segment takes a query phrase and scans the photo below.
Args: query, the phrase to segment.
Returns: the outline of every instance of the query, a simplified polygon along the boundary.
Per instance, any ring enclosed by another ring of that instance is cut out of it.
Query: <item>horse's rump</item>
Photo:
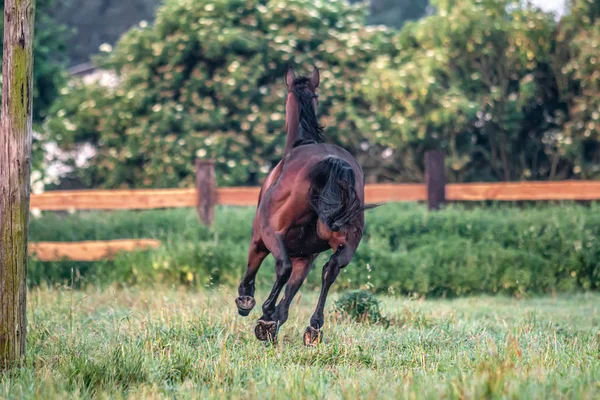
[[[334,232],[341,230],[354,219],[363,209],[361,200],[358,195],[356,188],[356,176],[351,164],[340,158],[332,156],[323,159],[315,164],[310,170],[309,177],[311,184],[309,194],[309,200],[311,208],[315,211],[319,218]]]

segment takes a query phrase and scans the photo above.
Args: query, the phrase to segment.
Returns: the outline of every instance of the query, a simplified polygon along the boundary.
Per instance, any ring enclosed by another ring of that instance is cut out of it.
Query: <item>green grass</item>
[[[85,291],[36,288],[30,291],[28,299],[28,351],[25,366],[0,377],[0,398],[29,398],[52,399],[77,398],[297,398],[432,398],[598,398],[600,394],[600,295],[592,293],[516,300],[504,297],[469,297],[451,300],[411,300],[404,298],[382,297],[382,309],[391,322],[389,326],[359,324],[331,312],[337,293],[330,297],[325,330],[325,342],[317,349],[305,349],[301,343],[301,337],[316,303],[316,292],[308,290],[294,302],[288,323],[283,327],[278,345],[272,349],[256,341],[252,332],[258,310],[245,319],[238,316],[233,302],[235,290],[201,291],[181,289],[89,289]],[[257,299],[261,303],[265,297],[262,292]]]

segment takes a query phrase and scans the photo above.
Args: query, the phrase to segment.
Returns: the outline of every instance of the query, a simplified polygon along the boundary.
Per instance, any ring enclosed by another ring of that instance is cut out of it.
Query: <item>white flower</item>
[[[75,131],[76,129],[76,125],[71,122],[67,120],[65,120],[64,124],[66,129],[69,131]]]
[[[31,172],[31,174],[30,179],[32,183],[37,181],[41,179],[42,177],[41,171],[35,170]]]
[[[229,65],[228,70],[228,71],[232,73],[236,71],[239,67],[240,66],[239,62],[235,61],[234,61]]]
[[[111,45],[107,43],[103,43],[103,44],[99,46],[99,50],[103,52],[107,52],[107,53],[112,51],[112,45]]]
[[[34,194],[40,194],[44,192],[44,185],[43,181],[39,180],[38,180],[31,185],[31,192]]]

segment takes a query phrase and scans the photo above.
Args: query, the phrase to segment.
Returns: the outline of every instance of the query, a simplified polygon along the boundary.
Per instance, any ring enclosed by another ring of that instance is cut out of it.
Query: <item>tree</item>
[[[408,180],[422,181],[424,150],[435,148],[442,149],[447,153],[449,179],[457,181],[475,181],[568,178],[573,165],[573,158],[565,157],[559,145],[552,140],[560,131],[562,122],[556,119],[557,111],[563,107],[555,89],[555,78],[549,68],[551,43],[556,24],[552,16],[527,5],[516,7],[512,0],[465,0],[458,2],[436,0],[432,3],[438,13],[415,23],[407,23],[396,39],[398,57],[382,57],[372,65],[364,89],[366,98],[373,103],[374,114],[371,118],[381,124],[381,141],[394,150],[394,163],[400,167]]]
[[[285,3],[274,0],[167,0],[159,10],[154,25],[143,24],[129,31],[100,63],[118,74],[121,80],[115,88],[74,84],[55,107],[55,113],[48,125],[52,136],[65,151],[81,143],[91,143],[98,151],[87,167],[76,169],[76,173],[91,187],[169,187],[194,185],[193,159],[197,157],[215,158],[219,184],[257,184],[281,157],[285,136],[285,86],[282,79],[286,67],[292,63],[300,70],[309,71],[313,62],[322,70],[322,96],[319,101],[319,113],[327,128],[327,139],[358,150],[363,135],[356,130],[354,120],[366,111],[356,93],[366,67],[378,54],[392,54],[390,30],[364,27],[366,8],[341,2],[315,2],[311,0],[291,0]]]
[[[163,2],[159,0],[130,0],[126,1],[118,0],[60,0],[50,10],[50,15],[58,22],[74,29],[78,33],[69,37],[66,52],[70,65],[89,61],[90,57],[98,52],[99,46],[105,43],[113,45],[117,42],[121,35],[142,20],[152,23],[158,6]],[[367,18],[367,24],[378,25],[382,24],[387,26],[399,28],[407,21],[422,18],[426,13],[428,8],[429,0],[370,0],[370,14]],[[364,2],[362,0],[350,0],[350,3]],[[40,3],[37,8],[40,12],[42,8]]]
[[[25,352],[26,334],[26,284],[30,165],[32,133],[33,65],[33,49],[35,0],[6,0],[3,59],[2,67],[3,77],[0,136],[0,368],[9,366],[19,361]]]
[[[567,111],[563,117],[566,121],[564,129],[555,141],[559,143],[562,153],[575,159],[573,172],[585,179],[596,178],[600,175],[600,107],[600,70],[598,66],[598,51],[600,47],[600,2],[593,0],[572,0],[570,4],[571,13],[562,20],[556,32],[556,43],[553,53],[553,68],[556,75],[558,91],[562,99],[567,106]]]

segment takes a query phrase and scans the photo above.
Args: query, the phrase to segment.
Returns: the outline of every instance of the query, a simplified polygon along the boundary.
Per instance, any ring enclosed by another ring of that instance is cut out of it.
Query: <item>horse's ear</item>
[[[291,68],[291,66],[287,69],[285,77],[285,82],[288,89],[288,90],[291,89],[293,83],[296,77],[292,66]]]
[[[316,90],[318,88],[320,81],[320,75],[318,70],[316,66],[314,66],[309,79],[310,79],[310,83],[312,87],[312,88]]]

